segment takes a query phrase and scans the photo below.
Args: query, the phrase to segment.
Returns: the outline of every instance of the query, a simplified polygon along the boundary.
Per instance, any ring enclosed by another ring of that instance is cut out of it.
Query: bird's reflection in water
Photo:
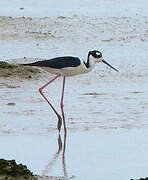
[[[62,163],[63,167],[64,177],[68,178],[67,177],[67,173],[66,168],[65,157],[66,143],[66,132],[64,135],[64,143],[62,157]],[[59,134],[59,136],[60,136],[60,135]]]
[[[66,132],[64,135],[64,145],[63,145],[60,134],[59,133],[58,140],[58,150],[50,160],[48,164],[45,169],[44,171],[43,169],[42,176],[47,176],[52,168],[56,162],[58,158],[62,151],[62,166],[63,174],[62,179],[64,175],[64,179],[66,179],[64,180],[69,179],[67,175],[67,171],[66,167],[65,158],[66,142]],[[73,179],[74,176],[73,176],[71,177],[69,178],[72,179]]]

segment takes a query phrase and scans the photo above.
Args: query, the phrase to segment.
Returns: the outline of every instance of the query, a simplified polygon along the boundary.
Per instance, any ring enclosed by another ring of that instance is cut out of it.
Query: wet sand
[[[73,129],[89,129],[93,128],[97,129],[102,128],[108,129],[125,128],[130,129],[147,127],[147,75],[147,38],[146,34],[147,20],[145,16],[142,22],[128,18],[115,18],[111,17],[106,19],[100,18],[93,19],[89,17],[74,17],[68,18],[64,17],[42,18],[15,18],[1,17],[1,36],[7,38],[3,40],[1,37],[1,43],[3,44],[1,56],[3,61],[6,58],[9,62],[19,63],[33,61],[37,58],[47,59],[55,56],[66,55],[70,54],[76,56],[77,49],[77,55],[85,59],[87,55],[87,51],[91,49],[99,49],[104,48],[103,53],[105,59],[121,71],[118,73],[108,68],[102,64],[97,64],[95,69],[88,74],[71,77],[66,79],[66,90],[64,101],[64,105],[67,121],[68,128]],[[52,78],[53,76],[42,71],[39,77],[28,79],[19,78],[19,76],[14,78],[1,78],[1,105],[2,109],[1,113],[5,120],[0,122],[2,123],[1,132],[5,129],[16,133],[29,128],[26,123],[20,123],[23,125],[15,129],[6,121],[13,118],[17,124],[22,118],[22,122],[27,120],[25,116],[28,116],[28,121],[34,126],[29,130],[34,133],[34,128],[40,128],[41,120],[34,122],[34,119],[40,119],[40,115],[43,114],[49,126],[43,120],[43,132],[47,132],[49,127],[55,129],[56,118],[48,106],[43,100],[38,92],[38,88]],[[59,108],[59,102],[61,94],[61,86],[62,82],[59,78],[55,83],[50,85],[45,91],[47,96],[52,100],[55,107]],[[22,50],[26,59],[16,58],[10,61],[4,55],[13,53],[13,56],[23,56]],[[79,21],[79,31],[84,32],[82,36],[78,38],[78,33],[76,29]],[[53,28],[51,34],[46,33],[50,26]],[[77,45],[78,41],[82,47],[78,52]],[[109,28],[113,31],[107,39]],[[68,43],[71,48],[66,52]],[[15,46],[8,48],[11,45],[16,41]],[[143,22],[143,34],[141,31],[141,26]],[[128,27],[123,29],[123,24]],[[118,35],[115,36],[118,27]],[[33,32],[32,29],[36,29],[37,32]],[[89,31],[84,31],[84,29],[89,29]],[[33,58],[28,60],[28,56]],[[122,37],[127,36],[126,40]],[[92,47],[88,49],[87,45]],[[53,33],[55,37],[51,37]],[[3,50],[7,50],[7,54]],[[5,127],[5,122],[8,127]],[[25,27],[29,29],[30,33]],[[47,120],[50,118],[54,120]],[[37,127],[33,124],[36,123]],[[102,26],[104,30],[101,30]],[[14,103],[12,107],[11,103]],[[28,129],[26,132],[29,133]]]

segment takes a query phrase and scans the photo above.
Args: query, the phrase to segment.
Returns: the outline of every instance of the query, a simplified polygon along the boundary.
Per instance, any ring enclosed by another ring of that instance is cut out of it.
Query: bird
[[[117,69],[112,66],[107,62],[104,59],[101,52],[97,50],[92,50],[88,52],[88,53],[86,61],[77,57],[69,56],[67,56],[57,57],[45,60],[33,62],[31,63],[22,64],[20,65],[27,66],[31,66],[38,67],[52,74],[55,74],[56,76],[41,87],[39,88],[39,92],[45,100],[49,105],[56,115],[58,119],[57,127],[60,134],[60,131],[62,123],[62,119],[63,119],[64,131],[66,134],[66,124],[64,114],[63,105],[64,91],[65,85],[65,81],[66,77],[74,76],[80,74],[84,74],[90,72],[95,66],[95,64],[100,62],[105,64],[114,70],[118,72],[119,72]],[[46,87],[58,78],[62,76],[63,78],[62,93],[60,102],[60,106],[62,114],[62,118],[47,98],[43,93],[43,89]]]

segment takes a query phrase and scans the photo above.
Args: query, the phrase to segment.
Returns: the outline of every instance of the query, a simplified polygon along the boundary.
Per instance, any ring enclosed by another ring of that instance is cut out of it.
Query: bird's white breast
[[[60,69],[62,70],[62,74],[65,76],[72,76],[80,74],[83,74],[89,72],[88,68],[86,67],[84,63],[81,63],[79,66],[75,67],[71,67]]]

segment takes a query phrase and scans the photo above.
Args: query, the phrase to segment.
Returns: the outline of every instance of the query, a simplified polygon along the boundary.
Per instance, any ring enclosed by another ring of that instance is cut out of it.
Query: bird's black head
[[[89,51],[87,59],[87,67],[90,67],[91,64],[94,64],[98,62],[101,62],[107,65],[113,69],[118,72],[118,70],[116,69],[108,63],[103,59],[102,54],[100,51],[96,50],[91,50],[93,51]]]
[[[89,51],[89,57],[91,55],[95,58],[101,58],[102,57],[102,53],[100,51],[94,50],[93,51]]]

